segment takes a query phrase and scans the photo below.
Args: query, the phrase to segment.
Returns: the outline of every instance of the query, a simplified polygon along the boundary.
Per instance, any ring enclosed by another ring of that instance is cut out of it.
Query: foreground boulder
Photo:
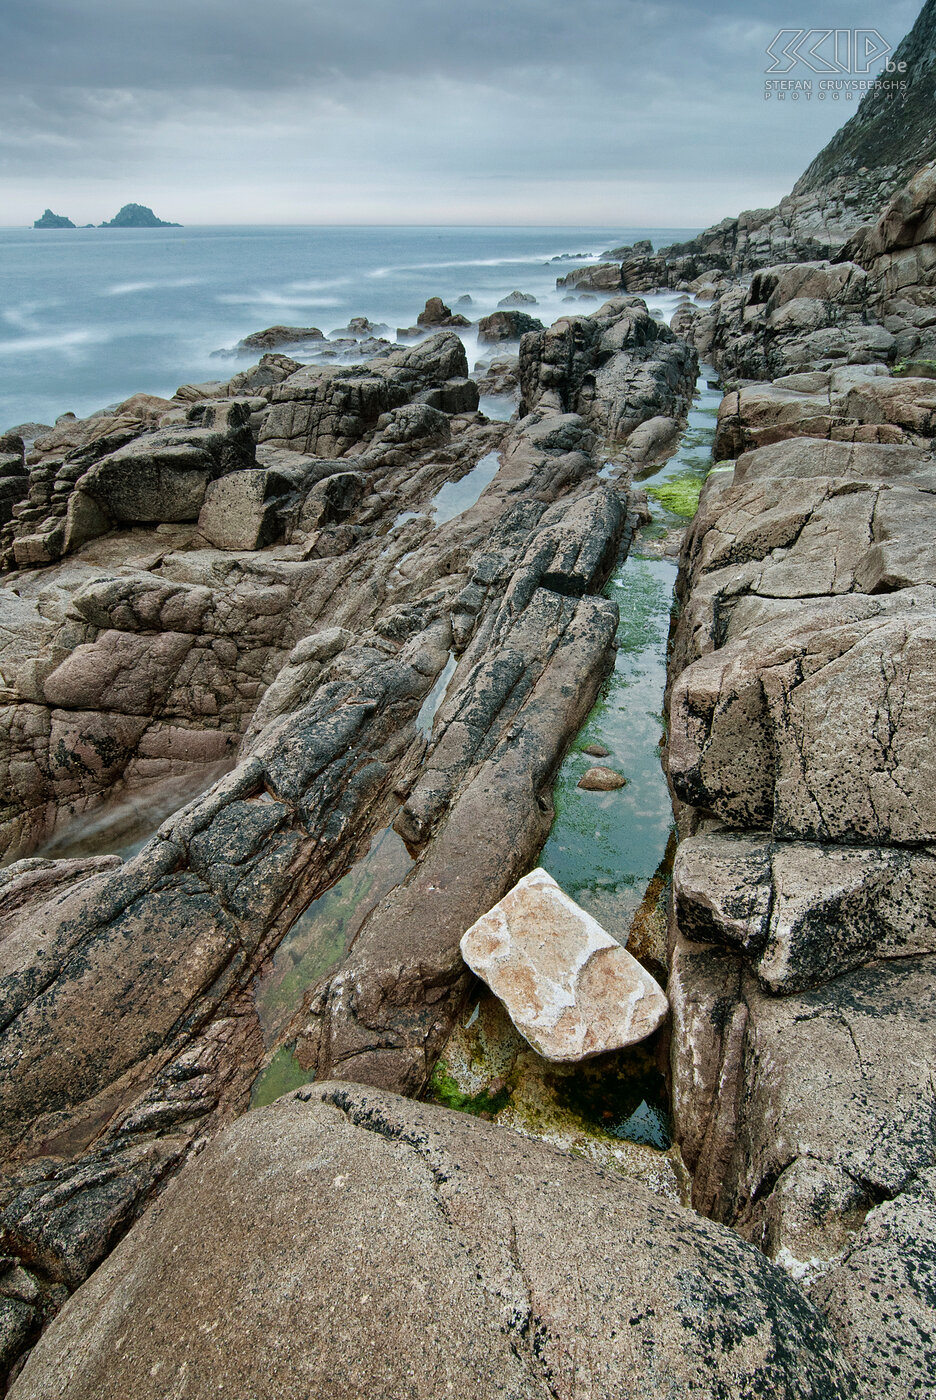
[[[641,1400],[698,1396],[846,1397],[854,1385],[825,1325],[795,1284],[732,1234],[629,1184],[626,1189],[582,1162],[474,1119],[361,1087],[331,1083],[308,1088],[246,1116],[189,1166],[47,1330],[10,1393],[13,1400],[111,1400],[251,1396],[298,1400],[311,1396],[488,1399],[626,1395]]]
[[[588,914],[566,895],[546,870],[538,869],[523,877],[503,899],[468,930],[460,942],[465,961],[503,1001],[516,1027],[539,1053],[553,1061],[575,1061],[641,1041],[660,1026],[668,1010],[666,997],[651,975]]]

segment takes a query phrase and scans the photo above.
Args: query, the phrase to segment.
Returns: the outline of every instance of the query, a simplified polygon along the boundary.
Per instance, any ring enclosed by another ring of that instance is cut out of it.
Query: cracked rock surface
[[[275,1394],[281,1400],[323,1393],[336,1397],[403,1396],[428,1400],[450,1393],[469,1399],[631,1395],[635,1400],[720,1395],[836,1400],[854,1394],[850,1373],[819,1314],[786,1275],[730,1232],[574,1159],[494,1125],[355,1085],[324,1082],[244,1117],[194,1161],[50,1326],[10,1393],[12,1400],[110,1400]]]

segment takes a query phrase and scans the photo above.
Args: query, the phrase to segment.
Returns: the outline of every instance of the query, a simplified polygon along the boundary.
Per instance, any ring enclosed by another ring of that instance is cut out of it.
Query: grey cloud
[[[555,207],[577,217],[559,191],[587,180],[657,182],[673,204],[673,187],[686,182],[686,225],[734,210],[699,210],[699,185],[753,191],[749,204],[769,186],[779,196],[849,112],[846,108],[776,111],[763,102],[764,47],[780,27],[877,25],[894,44],[915,18],[915,0],[895,0],[883,15],[866,0],[827,0],[820,16],[803,6],[733,0],[706,8],[679,0],[499,0],[186,0],[83,0],[37,0],[9,9],[0,56],[0,170],[19,192],[11,220],[32,217],[25,201],[49,202],[58,182],[133,180],[174,191],[172,216],[186,218],[196,190],[227,189],[250,223],[266,189],[296,189],[296,218],[308,218],[314,189],[328,191],[330,216],[340,217],[343,183],[360,209],[373,189],[373,218],[405,219],[409,199],[444,212],[446,202],[469,195],[483,218],[485,188],[496,202],[510,180],[553,192]],[[556,212],[530,205],[529,222],[550,221]],[[401,196],[391,208],[385,190],[395,181]]]

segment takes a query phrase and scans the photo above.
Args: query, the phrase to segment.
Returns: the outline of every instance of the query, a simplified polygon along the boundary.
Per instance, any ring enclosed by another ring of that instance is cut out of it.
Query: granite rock
[[[574,1061],[636,1043],[653,1033],[667,1016],[667,998],[651,975],[588,914],[571,900],[545,870],[539,869],[522,878],[506,896],[466,932],[461,941],[461,953],[472,970],[486,982],[505,1005],[515,1026],[538,1052],[551,1061]]]
[[[626,777],[615,770],[605,766],[598,765],[589,768],[576,785],[584,790],[604,792],[613,791],[621,788],[626,785]]]
[[[272,1395],[289,1400],[325,1392],[337,1398],[392,1394],[427,1400],[452,1392],[469,1400],[628,1393],[638,1400],[768,1392],[779,1400],[846,1400],[855,1384],[818,1312],[783,1273],[731,1233],[653,1196],[636,1182],[621,1184],[586,1164],[492,1124],[356,1086],[323,1082],[245,1116],[193,1162],[47,1329],[10,1392],[11,1399],[158,1400],[182,1386],[191,1400],[217,1395]]]

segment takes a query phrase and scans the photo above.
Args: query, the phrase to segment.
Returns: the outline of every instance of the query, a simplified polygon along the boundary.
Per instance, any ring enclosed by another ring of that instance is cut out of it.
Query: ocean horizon
[[[274,324],[316,326],[329,336],[358,316],[387,327],[385,338],[395,341],[397,328],[412,326],[428,297],[439,295],[450,305],[467,296],[472,301],[457,308],[474,321],[496,309],[497,302],[516,289],[537,298],[530,312],[548,324],[569,307],[567,290],[555,288],[556,279],[581,262],[593,260],[608,248],[649,238],[655,249],[693,236],[699,229],[534,225],[390,225],[204,225],[159,229],[0,229],[0,431],[28,421],[51,423],[64,411],[83,416],[142,391],[168,397],[179,384],[226,378],[259,356],[222,356],[247,334]]]

